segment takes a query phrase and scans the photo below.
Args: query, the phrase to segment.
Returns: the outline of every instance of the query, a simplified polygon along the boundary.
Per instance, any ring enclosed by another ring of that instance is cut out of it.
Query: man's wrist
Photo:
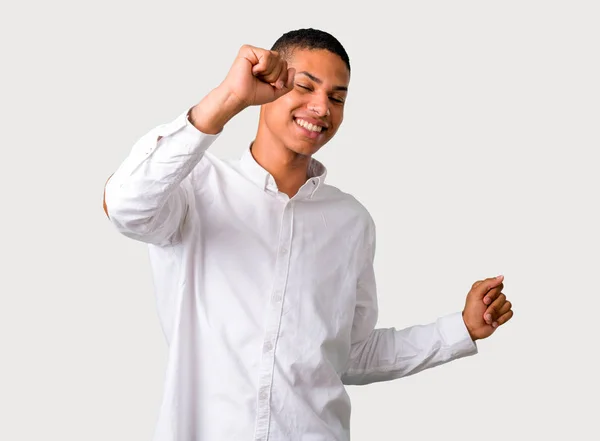
[[[473,334],[466,320],[465,321],[465,316],[464,309],[462,313],[462,318],[468,333],[472,341],[475,342],[477,339]]]
[[[196,105],[189,111],[188,118],[190,123],[200,131],[206,134],[216,134],[221,132],[226,123],[245,108],[243,104],[235,95],[220,87],[216,87]]]

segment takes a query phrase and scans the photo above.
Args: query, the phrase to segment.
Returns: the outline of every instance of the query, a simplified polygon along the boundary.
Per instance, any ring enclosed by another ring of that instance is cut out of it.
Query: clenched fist
[[[295,69],[287,67],[287,63],[278,52],[263,49],[244,44],[240,49],[226,77],[221,84],[200,101],[190,112],[189,119],[196,128],[205,133],[214,134],[220,132],[225,124],[237,114],[249,106],[266,104],[275,100],[293,89]]]
[[[512,306],[511,302],[506,299],[506,295],[502,293],[504,276],[499,276],[475,282],[468,294],[463,312],[463,319],[471,337],[474,340],[487,338],[500,326],[508,321],[513,315]]]
[[[238,98],[244,106],[260,105],[272,102],[292,89],[295,71],[293,68],[288,68],[287,63],[277,52],[259,48],[248,45],[243,45],[240,50],[226,78],[220,86]]]

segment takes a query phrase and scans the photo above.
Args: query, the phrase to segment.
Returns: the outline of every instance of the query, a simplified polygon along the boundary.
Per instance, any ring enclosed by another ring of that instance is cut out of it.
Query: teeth
[[[302,127],[306,128],[308,130],[315,132],[321,132],[323,128],[320,126],[311,124],[306,121],[297,118],[296,120],[295,118],[295,122]]]

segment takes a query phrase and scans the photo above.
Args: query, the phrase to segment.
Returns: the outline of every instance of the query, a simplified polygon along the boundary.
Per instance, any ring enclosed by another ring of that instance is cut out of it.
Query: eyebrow
[[[310,79],[318,84],[322,84],[322,80],[316,77],[310,73],[306,71],[302,71],[297,74],[302,74],[306,76]],[[336,86],[332,89],[335,91],[348,91],[348,87],[344,86]]]

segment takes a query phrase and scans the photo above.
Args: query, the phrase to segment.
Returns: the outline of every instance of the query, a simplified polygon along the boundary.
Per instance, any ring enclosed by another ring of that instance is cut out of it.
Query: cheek
[[[267,105],[268,107],[265,108],[265,119],[268,125],[272,126],[276,126],[286,122],[286,119],[289,119],[289,112],[286,106],[282,105],[283,103],[278,102],[274,102]]]
[[[331,121],[332,123],[332,129],[330,129],[328,135],[327,134],[328,139],[332,138],[337,132],[341,125],[343,120],[343,114],[341,113],[337,113],[339,114],[335,114]]]
[[[333,119],[333,124],[335,125],[336,129],[342,124],[344,116],[343,108],[336,110],[336,111],[333,115],[332,121]]]
[[[291,119],[293,110],[295,109],[295,100],[288,96],[294,92],[290,92],[272,103],[273,108],[272,111],[273,114],[278,121],[287,121]]]

